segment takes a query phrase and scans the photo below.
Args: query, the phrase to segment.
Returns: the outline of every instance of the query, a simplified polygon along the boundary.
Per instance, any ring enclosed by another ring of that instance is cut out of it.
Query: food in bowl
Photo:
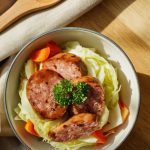
[[[21,99],[15,111],[18,115],[14,119],[25,121],[25,130],[30,134],[37,137],[50,144],[54,147],[60,149],[77,149],[84,146],[99,144],[105,144],[110,135],[116,132],[117,128],[125,122],[129,114],[128,108],[125,104],[119,97],[119,93],[121,86],[118,82],[116,69],[103,57],[96,53],[96,49],[83,47],[79,42],[75,41],[67,42],[61,46],[57,45],[54,41],[50,41],[47,46],[39,50],[34,51],[25,64],[20,75],[20,83],[19,94]]]

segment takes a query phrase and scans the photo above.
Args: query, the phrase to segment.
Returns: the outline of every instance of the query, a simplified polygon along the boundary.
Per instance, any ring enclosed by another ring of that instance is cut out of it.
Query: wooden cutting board
[[[109,37],[122,47],[129,57],[133,64],[137,72],[140,84],[141,92],[141,107],[138,119],[134,129],[130,135],[127,139],[117,150],[150,150],[150,0],[103,0],[103,2],[92,10],[81,17],[68,26],[76,26],[83,27],[95,30],[104,34]],[[0,14],[10,7],[15,0],[5,0],[6,2],[2,4],[2,0],[0,0]]]

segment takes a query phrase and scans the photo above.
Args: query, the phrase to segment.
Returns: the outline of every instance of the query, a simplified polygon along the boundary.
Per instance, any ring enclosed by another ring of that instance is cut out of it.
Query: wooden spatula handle
[[[30,0],[19,0],[17,1],[16,2],[16,3],[2,15],[0,17],[0,32],[1,32],[11,24],[13,23],[21,17],[31,12],[32,11],[32,7],[34,6],[34,2],[33,4],[33,5],[32,5]]]

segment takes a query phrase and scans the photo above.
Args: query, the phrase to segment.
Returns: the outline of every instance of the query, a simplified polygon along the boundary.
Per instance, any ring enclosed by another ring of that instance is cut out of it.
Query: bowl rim
[[[19,140],[27,149],[31,149],[19,136],[13,125],[9,116],[8,109],[7,110],[6,96],[7,86],[11,70],[13,66],[17,59],[20,55],[26,48],[27,47],[31,44],[36,40],[42,37],[43,36],[47,35],[51,33],[68,30],[80,31],[92,33],[101,37],[107,40],[118,48],[123,54],[126,58],[130,64],[132,69],[135,76],[135,77],[137,84],[137,89],[139,94],[138,101],[138,109],[137,114],[134,121],[133,125],[129,131],[126,136],[115,148],[116,149],[125,141],[135,126],[137,119],[139,115],[140,108],[141,102],[141,97],[139,83],[135,68],[134,67],[131,61],[127,55],[121,47],[116,43],[108,37],[103,34],[93,30],[79,27],[63,27],[55,29],[45,32],[44,33],[34,37],[28,43],[24,45],[16,55],[11,64],[9,68],[4,89],[4,108],[6,116],[10,126],[13,131],[15,135]]]

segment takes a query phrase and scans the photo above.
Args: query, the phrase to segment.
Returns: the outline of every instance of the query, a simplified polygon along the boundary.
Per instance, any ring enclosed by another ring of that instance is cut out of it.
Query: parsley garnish
[[[55,85],[53,90],[54,94],[54,97],[57,103],[58,103],[62,106],[66,106],[72,104],[80,104],[84,102],[87,98],[87,94],[89,89],[88,85],[85,83],[79,82],[75,85],[73,85],[70,81],[66,80],[61,80],[61,82]]]
[[[71,103],[71,94],[73,90],[73,86],[70,81],[66,80],[61,80],[61,81],[60,83],[55,85],[53,90],[55,99],[58,103],[62,106],[70,105]]]
[[[72,103],[77,104],[83,103],[87,98],[88,88],[89,88],[87,84],[82,82],[78,82],[76,86],[76,88],[72,94],[73,96]]]

